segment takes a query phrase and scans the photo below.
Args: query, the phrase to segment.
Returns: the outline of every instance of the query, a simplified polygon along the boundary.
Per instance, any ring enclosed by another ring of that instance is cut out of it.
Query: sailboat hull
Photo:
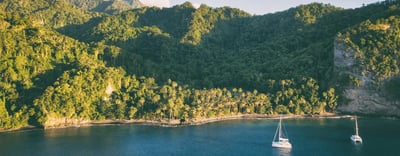
[[[356,135],[353,135],[349,138],[355,143],[362,143],[362,138],[360,136]]]
[[[292,145],[288,142],[272,142],[272,147],[277,148],[292,148]]]

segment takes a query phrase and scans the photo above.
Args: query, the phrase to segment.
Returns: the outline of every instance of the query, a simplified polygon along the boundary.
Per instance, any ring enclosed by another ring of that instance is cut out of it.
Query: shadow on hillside
[[[57,29],[56,31],[62,34],[83,42],[89,43],[90,42],[97,42],[103,39],[103,37],[101,36],[96,36],[92,34],[92,29],[96,27],[102,20],[104,18],[98,17],[94,18],[93,18],[87,22],[82,24],[67,25],[67,26]]]
[[[33,105],[35,99],[37,99],[43,94],[45,90],[48,86],[52,86],[57,79],[58,78],[64,73],[64,71],[72,69],[72,65],[56,64],[54,69],[46,71],[45,73],[41,74],[38,75],[32,78],[34,85],[34,86],[28,89],[23,88],[23,84],[19,83],[17,85],[17,89],[19,93],[19,97],[16,102],[17,103],[22,105],[31,104]],[[28,121],[30,125],[39,126],[41,126],[40,125],[34,117],[30,117],[29,121]],[[35,110],[36,113],[39,110]],[[10,107],[8,111],[10,112]]]

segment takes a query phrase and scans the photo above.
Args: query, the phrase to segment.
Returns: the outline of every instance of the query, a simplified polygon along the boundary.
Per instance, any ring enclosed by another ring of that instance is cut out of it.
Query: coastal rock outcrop
[[[43,128],[46,129],[55,128],[72,127],[78,127],[80,126],[91,122],[90,120],[78,119],[70,119],[65,117],[59,118],[53,117],[49,117],[49,119],[43,124]]]
[[[393,116],[400,117],[400,101],[394,100],[389,97],[381,88],[382,84],[378,86],[376,81],[372,79],[372,74],[358,66],[355,59],[357,54],[354,49],[351,48],[344,43],[339,39],[335,40],[334,53],[334,59],[335,71],[338,73],[339,77],[353,78],[357,80],[349,84],[340,84],[343,91],[341,94],[345,99],[346,103],[342,103],[338,108],[338,112],[357,114],[371,115],[386,116]],[[388,80],[381,82],[378,83],[384,83]]]

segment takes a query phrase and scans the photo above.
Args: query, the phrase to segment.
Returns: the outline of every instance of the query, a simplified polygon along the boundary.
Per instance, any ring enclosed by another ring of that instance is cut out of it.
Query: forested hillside
[[[76,6],[85,10],[104,13],[113,14],[119,13],[124,11],[136,8],[144,7],[144,5],[139,1],[141,0],[65,0],[68,2]]]
[[[29,125],[38,126],[56,126],[69,120],[140,119],[162,120],[206,118],[239,114],[317,114],[325,112],[335,112],[339,99],[344,102],[340,95],[344,88],[357,82],[351,75],[338,75],[334,65],[334,42],[339,40],[351,48],[357,50],[357,67],[372,74],[391,96],[395,98],[399,87],[398,77],[399,69],[399,25],[400,1],[387,1],[366,6],[361,8],[348,10],[324,4],[315,3],[299,6],[285,11],[259,16],[253,16],[241,10],[227,7],[213,8],[203,5],[196,9],[189,2],[169,8],[144,7],[121,12],[101,10],[100,4],[105,1],[53,0],[5,0],[0,2],[0,126],[4,129],[16,128]]]

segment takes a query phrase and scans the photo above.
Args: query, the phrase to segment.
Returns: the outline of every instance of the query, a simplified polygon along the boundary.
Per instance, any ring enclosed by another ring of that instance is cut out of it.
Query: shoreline
[[[119,125],[130,124],[141,125],[152,126],[169,127],[190,126],[201,125],[215,122],[233,120],[239,120],[244,119],[248,120],[255,119],[279,119],[279,117],[286,119],[290,119],[297,118],[295,119],[314,118],[316,119],[321,118],[330,118],[334,119],[347,118],[353,117],[350,115],[343,115],[332,113],[327,113],[320,115],[295,115],[291,114],[287,115],[278,115],[256,114],[241,114],[225,116],[221,116],[209,118],[203,118],[191,119],[182,123],[181,123],[179,119],[167,120],[157,120],[135,119],[131,120],[121,119],[108,119],[100,121],[85,121],[79,124],[72,124],[64,126],[55,126],[43,128],[44,129],[53,129],[73,127],[88,127],[92,126],[113,125]]]
[[[70,128],[77,127],[75,128],[86,127],[96,126],[119,125],[125,125],[130,124],[150,126],[171,127],[189,126],[193,126],[222,121],[247,119],[245,120],[260,119],[278,119],[281,117],[287,119],[291,119],[296,118],[294,119],[315,118],[313,119],[326,118],[336,119],[345,118],[351,118],[352,115],[339,114],[333,113],[325,113],[318,115],[295,115],[291,114],[283,115],[278,115],[256,114],[241,114],[225,116],[221,116],[209,118],[203,118],[191,119],[181,123],[179,119],[169,120],[155,120],[135,119],[131,120],[121,119],[110,119],[98,121],[88,120],[80,122],[76,124],[70,124],[55,126],[47,127],[27,126],[15,129],[1,129],[0,133],[15,132],[21,131],[38,130],[60,129],[63,128]]]

